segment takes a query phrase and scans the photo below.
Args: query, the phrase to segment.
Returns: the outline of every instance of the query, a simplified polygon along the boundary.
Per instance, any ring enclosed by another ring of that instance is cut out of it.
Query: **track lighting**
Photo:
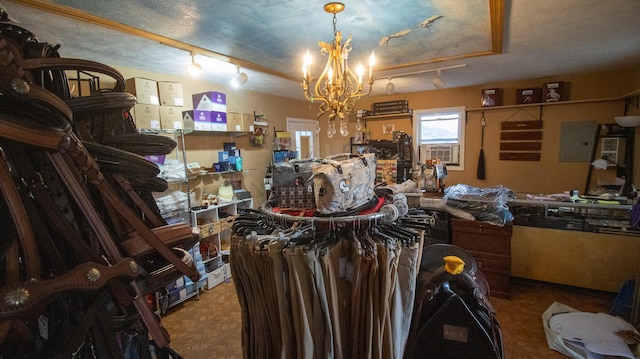
[[[448,70],[466,67],[466,64],[459,64],[461,65],[456,65],[438,68],[414,71],[413,72],[401,73],[388,74],[389,83],[387,84],[385,94],[392,94],[395,89],[394,85],[391,81],[391,75],[394,78],[410,76],[421,75],[427,73],[433,72],[437,72],[437,76],[432,79],[432,83],[437,89],[441,89],[445,87],[446,83],[443,79],[441,72],[444,70]]]
[[[202,69],[201,65],[195,62],[195,55],[192,51],[191,54],[191,60],[192,60],[191,64],[187,65],[186,70],[187,74],[192,77],[197,77],[201,75]]]
[[[439,68],[437,71],[437,76],[431,80],[433,84],[436,88],[440,89],[444,88],[446,83],[441,77],[441,71]]]
[[[395,86],[394,85],[391,81],[391,78],[389,78],[388,81],[389,81],[386,87],[385,93],[388,95],[390,95],[394,93]]]
[[[237,66],[237,75],[230,81],[231,85],[235,88],[238,88],[248,81],[248,77],[245,72],[240,72],[240,66]]]

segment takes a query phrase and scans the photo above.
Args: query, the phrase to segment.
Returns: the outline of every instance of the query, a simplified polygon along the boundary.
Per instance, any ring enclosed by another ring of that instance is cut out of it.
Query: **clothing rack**
[[[336,217],[336,216],[319,217],[297,216],[284,213],[273,212],[270,208],[263,206],[258,209],[264,214],[280,221],[289,222],[304,222],[313,224],[314,222],[323,223],[352,223],[374,221],[390,222],[391,215],[386,212],[378,212],[362,215],[352,215]]]
[[[247,214],[250,218],[248,225],[253,221],[260,225],[256,217],[263,217],[265,227],[281,227],[285,230],[261,234],[240,225],[234,228],[231,244],[231,269],[243,315],[243,353],[245,358],[257,358],[270,357],[308,359],[319,357],[346,358],[366,357],[378,359],[401,358],[408,335],[418,270],[422,249],[424,231],[416,231],[414,241],[403,241],[400,226],[390,211],[339,217],[307,217],[275,212],[266,204],[257,209],[258,215]],[[329,231],[317,231],[316,224],[327,226]],[[304,236],[296,236],[296,231],[310,231]],[[397,236],[384,231],[391,231],[398,225]],[[239,216],[235,224],[243,223]]]

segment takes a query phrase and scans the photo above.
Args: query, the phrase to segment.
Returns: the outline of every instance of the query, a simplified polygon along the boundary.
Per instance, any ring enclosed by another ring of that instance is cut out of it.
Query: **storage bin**
[[[225,276],[225,269],[224,267],[220,267],[207,274],[207,284],[206,289],[211,289],[216,286],[224,282]]]

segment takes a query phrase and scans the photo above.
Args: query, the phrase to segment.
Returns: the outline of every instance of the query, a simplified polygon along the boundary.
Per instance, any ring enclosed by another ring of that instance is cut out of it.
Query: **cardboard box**
[[[191,111],[183,111],[182,114],[182,122],[183,130],[186,132],[190,132],[195,130],[194,123],[193,115],[193,110],[189,110]]]
[[[502,104],[502,92],[500,88],[491,88],[487,89],[483,89],[482,94],[481,101],[482,107],[486,107],[501,106]]]
[[[227,151],[219,151],[218,154],[218,162],[229,161],[229,155]]]
[[[227,115],[227,131],[238,132],[249,132],[247,131],[243,131],[242,120],[242,116],[240,113],[228,112]]]
[[[182,83],[177,82],[163,81],[157,82],[160,105],[165,106],[176,106],[180,107],[184,106],[184,100]]]
[[[227,122],[227,116],[226,112],[220,112],[212,111],[211,114],[212,131],[228,131]]]
[[[161,128],[164,129],[183,129],[182,108],[177,106],[160,106],[159,110],[160,114]]]
[[[255,120],[253,114],[242,114],[242,124],[241,129],[242,127],[242,132],[254,132],[254,124]]]
[[[161,129],[159,105],[141,104],[135,104],[131,112],[132,115],[137,128],[140,129]]]
[[[516,89],[516,104],[540,103],[542,98],[542,88],[529,88],[525,89]]]
[[[145,155],[144,158],[154,163],[159,165],[163,165],[164,164],[166,159],[166,155]]]
[[[226,96],[224,93],[212,91],[207,92],[194,94],[192,96],[194,110],[209,111],[222,112],[226,112],[227,108]]]
[[[543,84],[543,102],[555,102],[562,101],[566,100],[564,93],[564,82],[561,81],[557,82],[551,82]]]
[[[125,87],[125,91],[134,95],[137,99],[137,104],[143,104],[160,105],[158,91],[157,82],[154,80],[135,77],[137,78],[131,78],[126,80]]]
[[[227,126],[226,113],[222,112],[210,111],[193,110],[194,129],[197,131],[227,131]]]

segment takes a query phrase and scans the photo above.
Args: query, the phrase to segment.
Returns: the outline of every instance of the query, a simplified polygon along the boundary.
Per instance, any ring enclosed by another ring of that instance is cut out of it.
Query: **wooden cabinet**
[[[451,219],[452,244],[463,248],[469,252],[476,260],[479,268],[485,276],[489,284],[491,295],[503,298],[510,298],[511,254],[511,243],[512,227],[510,224],[502,227],[496,226],[485,222],[456,219]]]

